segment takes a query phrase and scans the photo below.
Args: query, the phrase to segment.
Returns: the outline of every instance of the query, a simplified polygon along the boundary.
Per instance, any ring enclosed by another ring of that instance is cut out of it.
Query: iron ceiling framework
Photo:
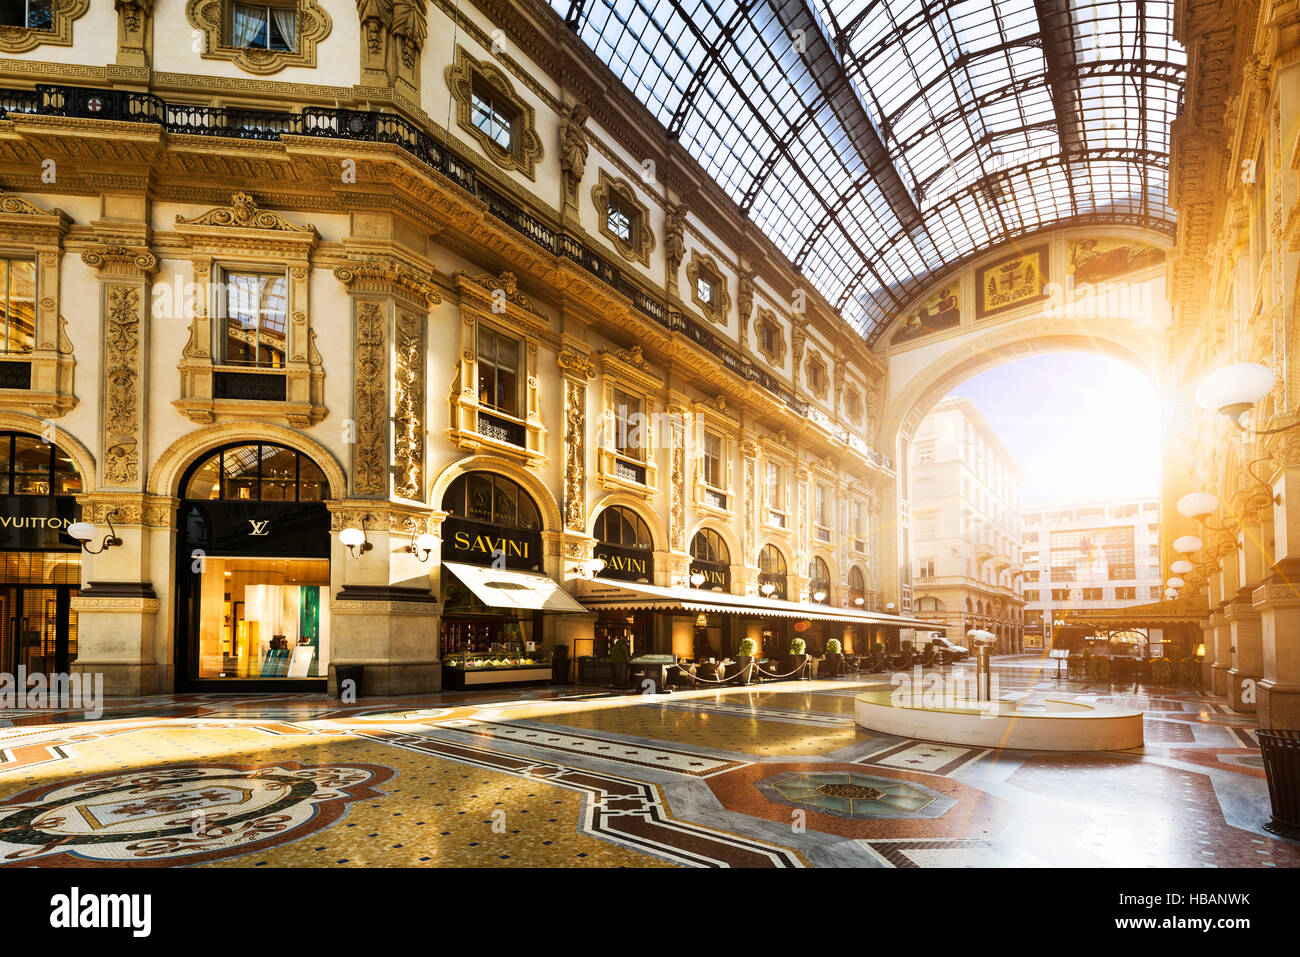
[[[1173,0],[549,0],[568,27],[583,40],[870,344],[937,272],[1039,229],[1075,222],[1133,225],[1173,234],[1175,217],[1169,203],[1170,125],[1179,109],[1186,57],[1173,40]]]

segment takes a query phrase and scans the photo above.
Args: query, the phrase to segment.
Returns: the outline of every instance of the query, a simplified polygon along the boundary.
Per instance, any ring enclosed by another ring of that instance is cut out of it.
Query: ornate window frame
[[[687,275],[692,301],[709,320],[719,324],[725,324],[731,307],[731,298],[726,277],[718,266],[713,257],[696,249],[692,249],[691,258],[687,265]],[[698,281],[702,275],[713,283],[716,295],[712,303],[698,296]]]
[[[796,514],[792,499],[795,494],[792,480],[796,466],[795,459],[774,453],[764,444],[760,466],[758,502],[761,513],[761,524],[767,533],[783,536],[790,536],[794,529]],[[781,500],[778,508],[770,506],[767,501],[767,468],[769,463],[775,465],[781,470],[780,493]],[[771,520],[773,513],[782,516],[783,524],[777,524]]]
[[[52,7],[53,22],[49,30],[40,30],[23,26],[10,26],[0,27],[0,53],[7,54],[25,53],[42,45],[71,47],[73,43],[73,22],[81,17],[89,10],[91,0],[54,0]]]
[[[551,334],[547,318],[534,310],[531,301],[518,288],[513,273],[505,272],[498,277],[487,275],[472,277],[458,270],[453,277],[460,301],[461,327],[461,352],[450,394],[450,426],[448,434],[453,444],[468,453],[491,452],[519,461],[529,468],[539,468],[549,462],[545,449],[546,429],[542,423],[538,362],[538,353],[542,338]],[[478,396],[478,328],[480,323],[523,340],[525,356],[521,371],[524,375],[523,415],[515,424],[523,431],[523,443],[516,444],[493,437],[491,419],[510,419],[481,405]]]
[[[600,487],[607,492],[626,491],[653,500],[659,492],[658,470],[655,458],[654,412],[655,398],[663,393],[665,383],[644,358],[639,347],[623,350],[602,350],[597,353],[598,369],[601,376],[601,427],[596,433],[600,440],[596,444],[597,461],[596,478]],[[619,464],[622,459],[616,451],[616,425],[615,390],[641,396],[646,423],[643,441],[646,448],[645,461],[640,463],[645,469],[645,483],[639,483],[620,474]]]
[[[826,360],[819,351],[810,348],[803,369],[805,383],[811,393],[820,400],[824,401],[828,398],[830,382],[830,371]],[[814,369],[820,369],[820,373],[814,382]]]
[[[779,368],[784,365],[787,347],[785,332],[780,320],[773,310],[766,308],[760,308],[754,325],[755,339],[758,351],[775,367]],[[774,332],[773,338],[778,347],[776,351],[770,351],[764,345],[762,331],[765,326],[772,328]]]
[[[78,399],[73,391],[75,363],[72,344],[66,333],[67,322],[61,314],[60,274],[64,238],[72,224],[71,218],[60,209],[45,210],[16,195],[0,192],[0,257],[34,260],[36,267],[36,308],[33,351],[0,358],[0,364],[30,366],[28,388],[0,388],[0,408],[34,412],[46,418],[60,417],[77,405]]]
[[[172,403],[192,421],[211,424],[220,414],[282,420],[296,428],[308,428],[325,418],[323,362],[315,344],[315,331],[310,321],[309,282],[312,270],[312,256],[320,239],[313,225],[297,226],[275,212],[260,209],[252,196],[242,192],[233,194],[231,206],[214,208],[189,219],[177,214],[175,230],[189,250],[194,282],[202,292],[195,299],[189,339],[182,352],[180,396]],[[212,316],[215,292],[215,272],[232,266],[286,271],[288,278],[286,362],[283,368],[273,370],[221,365],[214,355],[216,336]],[[284,399],[220,397],[222,374],[284,378]]]
[[[491,64],[477,59],[458,44],[453,64],[446,69],[446,79],[452,96],[456,103],[457,124],[475,140],[490,159],[504,169],[517,171],[531,180],[535,178],[536,165],[543,155],[542,142],[537,132],[535,109],[519,96],[505,73]],[[472,93],[476,84],[485,87],[508,105],[514,113],[517,121],[512,150],[505,149],[472,122]]]
[[[229,46],[226,32],[232,9],[232,0],[187,0],[185,12],[188,21],[202,36],[201,58],[227,60],[248,73],[268,75],[289,67],[315,68],[317,64],[317,45],[329,35],[332,29],[332,19],[317,0],[260,0],[269,6],[294,7],[298,15],[297,51],[262,50]]]
[[[650,225],[648,208],[640,201],[632,184],[624,179],[609,175],[602,167],[598,174],[598,183],[592,187],[592,199],[599,223],[599,230],[625,259],[638,262],[648,266],[656,241]],[[608,212],[611,199],[616,199],[632,213],[631,241],[626,240],[608,227]]]
[[[844,415],[852,425],[860,427],[862,423],[863,403],[863,398],[856,384],[850,382],[846,387],[844,395]]]

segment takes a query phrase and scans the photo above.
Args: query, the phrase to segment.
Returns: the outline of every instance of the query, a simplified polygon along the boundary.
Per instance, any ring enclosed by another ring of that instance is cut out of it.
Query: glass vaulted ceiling
[[[1172,38],[1173,0],[616,0],[550,0],[552,7],[860,333],[871,343],[935,271],[1035,229],[1073,221],[1132,224],[1173,232],[1168,194],[1169,127],[1178,107],[1186,59]]]

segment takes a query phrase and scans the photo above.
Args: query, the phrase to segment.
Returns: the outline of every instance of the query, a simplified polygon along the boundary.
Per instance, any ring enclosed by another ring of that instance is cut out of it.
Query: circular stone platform
[[[866,729],[911,738],[969,746],[1052,751],[1100,751],[1123,750],[1143,746],[1143,712],[1117,708],[1077,699],[1043,699],[1040,707],[1023,706],[1018,695],[987,702],[962,699],[944,701],[944,707],[934,707],[934,697],[926,693],[875,691],[855,696],[856,723]]]

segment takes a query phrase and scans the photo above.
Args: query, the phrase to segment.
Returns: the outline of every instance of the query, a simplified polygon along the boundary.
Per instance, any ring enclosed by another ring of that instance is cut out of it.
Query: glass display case
[[[548,682],[551,677],[551,661],[549,653],[537,647],[533,618],[519,619],[444,619],[441,626],[441,653],[444,687],[462,687],[513,683]]]

